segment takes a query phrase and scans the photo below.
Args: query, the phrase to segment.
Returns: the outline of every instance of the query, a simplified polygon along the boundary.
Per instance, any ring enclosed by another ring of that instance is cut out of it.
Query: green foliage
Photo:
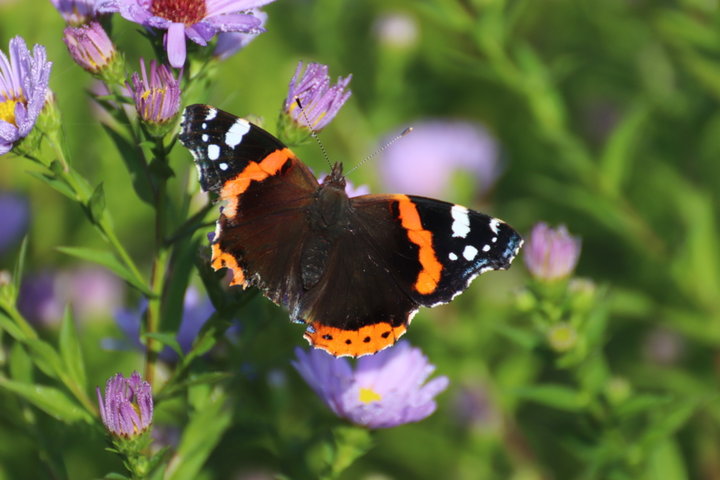
[[[175,142],[177,118],[157,130],[139,121],[123,88],[140,57],[165,59],[160,36],[146,36],[118,16],[106,19],[125,64],[115,65],[105,93],[90,93],[94,80],[73,63],[60,39],[65,24],[49,2],[0,1],[0,50],[14,34],[46,46],[54,66],[50,81],[56,103],[47,108],[34,131],[12,154],[0,156],[0,189],[22,192],[32,199],[31,226],[26,238],[0,255],[0,478],[257,478],[654,479],[717,478],[720,474],[720,405],[717,385],[720,342],[720,113],[720,7],[713,1],[429,0],[276,2],[267,6],[267,32],[227,61],[212,59],[212,48],[189,43],[181,104],[208,103],[273,126],[298,59],[329,64],[332,77],[352,75],[353,96],[321,136],[331,159],[355,165],[392,132],[429,118],[481,121],[502,146],[502,176],[490,192],[479,192],[474,178],[460,177],[445,194],[446,201],[470,200],[470,207],[491,211],[526,234],[538,220],[565,225],[583,241],[580,263],[574,276],[549,283],[531,277],[520,260],[507,272],[489,272],[449,305],[421,311],[407,335],[451,381],[433,416],[420,423],[371,432],[336,418],[292,370],[293,348],[303,345],[301,329],[287,323],[287,314],[254,292],[228,287],[225,275],[210,268],[207,234],[213,230],[219,207],[200,192],[191,156]],[[112,302],[87,314],[77,298],[100,295],[59,277],[66,295],[51,321],[34,318],[19,292],[39,272],[69,272],[92,263],[124,282],[120,303],[137,314],[139,331],[122,351],[101,348],[101,339],[120,339]],[[117,372],[128,374],[135,368],[154,386],[155,411],[152,432],[105,444],[94,389]],[[195,338],[185,345],[180,337],[193,290],[213,304]],[[318,173],[327,166],[306,132],[281,116],[281,128],[292,130],[300,144],[294,150]],[[351,181],[383,192],[380,160],[374,158],[352,174]],[[400,12],[416,30],[401,38],[381,36],[381,20]]]

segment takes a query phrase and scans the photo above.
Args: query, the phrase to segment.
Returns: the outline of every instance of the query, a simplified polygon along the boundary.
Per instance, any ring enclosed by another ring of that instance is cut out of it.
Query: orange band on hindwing
[[[409,240],[419,247],[419,260],[422,268],[418,275],[413,287],[419,293],[425,295],[433,293],[437,288],[441,278],[441,274],[443,267],[437,258],[432,243],[432,233],[424,229],[422,225],[419,213],[415,204],[405,195],[393,195],[394,199],[398,202],[399,213],[399,217],[402,227],[407,230]]]
[[[212,252],[211,265],[215,271],[225,268],[231,269],[233,273],[233,278],[229,285],[240,285],[244,288],[247,287],[247,280],[244,274],[244,270],[240,266],[234,256],[229,253],[222,251],[218,243],[214,243],[212,246]]]
[[[322,349],[335,356],[348,356],[357,357],[375,353],[394,344],[406,332],[406,326],[402,325],[395,327],[386,322],[367,325],[356,330],[346,330],[321,324],[313,321],[303,336],[313,347]]]

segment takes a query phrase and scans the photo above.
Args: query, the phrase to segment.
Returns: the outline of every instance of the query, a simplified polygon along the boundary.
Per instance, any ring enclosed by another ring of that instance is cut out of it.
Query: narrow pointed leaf
[[[77,332],[71,310],[67,306],[60,329],[59,345],[60,355],[62,359],[66,375],[76,383],[82,390],[86,390],[87,386],[87,380],[85,367]]]
[[[76,422],[81,420],[90,422],[92,419],[81,407],[74,402],[64,393],[56,388],[15,381],[0,377],[0,387],[10,392],[17,394],[40,409],[58,420],[68,423]]]
[[[152,292],[142,283],[134,277],[126,267],[121,264],[113,254],[107,251],[80,247],[57,247],[57,249],[63,253],[99,264],[109,269],[146,295],[152,296]]]

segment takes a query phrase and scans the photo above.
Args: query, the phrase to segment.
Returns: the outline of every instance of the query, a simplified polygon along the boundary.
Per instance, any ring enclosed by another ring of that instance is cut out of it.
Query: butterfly
[[[337,356],[360,356],[374,353],[394,344],[407,328],[419,307],[431,307],[448,302],[467,288],[473,279],[486,271],[507,269],[524,242],[514,229],[501,220],[452,203],[417,196],[398,194],[376,194],[347,197],[341,163],[336,163],[322,184],[282,141],[252,123],[209,105],[188,105],[183,114],[179,140],[193,155],[202,189],[216,194],[223,202],[212,242],[212,268],[232,270],[231,286],[257,287],[267,298],[289,310],[291,320],[308,325],[304,335],[311,345]]]

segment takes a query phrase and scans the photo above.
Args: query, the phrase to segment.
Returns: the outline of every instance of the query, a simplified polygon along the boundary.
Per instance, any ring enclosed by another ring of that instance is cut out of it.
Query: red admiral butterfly
[[[374,353],[395,343],[404,332],[420,306],[432,307],[447,302],[466,289],[476,276],[489,270],[507,269],[523,243],[521,237],[503,221],[458,205],[422,197],[397,194],[347,196],[341,163],[337,163],[321,185],[306,165],[273,135],[241,118],[207,105],[191,105],[184,110],[179,139],[195,158],[202,189],[218,194],[224,202],[212,243],[212,265],[214,269],[230,268],[234,274],[230,285],[257,286],[269,300],[289,308],[291,320],[309,325],[304,336],[312,345],[337,356],[358,356]]]

